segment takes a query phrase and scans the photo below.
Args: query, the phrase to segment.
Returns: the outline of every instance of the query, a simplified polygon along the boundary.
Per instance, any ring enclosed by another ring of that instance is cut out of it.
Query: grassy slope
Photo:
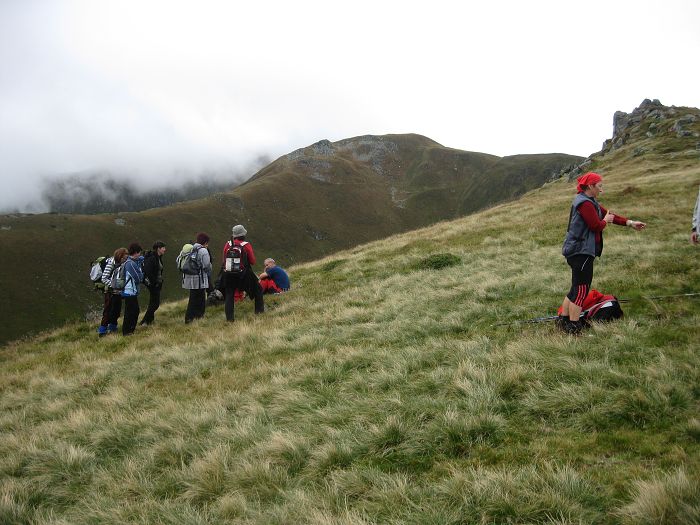
[[[460,215],[464,202],[471,202],[472,196],[461,188],[473,180],[480,181],[478,203],[468,208],[481,207],[513,197],[501,184],[489,184],[482,169],[498,158],[489,155],[451,150],[419,135],[388,135],[383,137],[363,137],[336,142],[337,155],[329,156],[316,152],[314,146],[306,148],[293,160],[285,156],[263,169],[251,180],[232,191],[207,198],[137,213],[109,214],[92,216],[49,214],[21,217],[0,216],[0,245],[12,246],[13,258],[22,262],[0,273],[0,309],[3,313],[3,323],[0,327],[0,343],[71,320],[84,318],[86,312],[99,310],[100,297],[93,291],[87,277],[89,262],[97,256],[110,254],[119,246],[138,240],[147,249],[157,238],[167,243],[164,300],[178,299],[183,296],[174,262],[177,251],[199,231],[208,231],[216,260],[233,224],[244,223],[260,258],[273,256],[284,265],[316,259],[338,250]],[[543,156],[536,177],[519,191],[538,186],[554,171],[550,157],[560,166],[574,162],[576,156]],[[452,193],[443,191],[433,201],[423,197],[431,190],[408,184],[406,172],[422,177],[426,186],[454,188]],[[391,187],[396,187],[398,197],[406,199],[411,195],[414,199],[403,209],[392,201]],[[426,151],[431,151],[440,164],[418,166]],[[387,155],[374,156],[388,142],[394,147]],[[444,196],[448,194],[455,196],[448,207]],[[114,224],[117,216],[125,221],[124,225]]]
[[[291,269],[295,289],[269,301],[266,315],[254,318],[250,301],[237,308],[237,323],[226,325],[221,307],[210,309],[202,323],[183,325],[184,302],[163,306],[156,325],[129,338],[95,339],[91,325],[70,326],[1,350],[0,523],[335,523],[698,523],[700,519],[700,344],[698,299],[651,301],[641,297],[700,290],[697,248],[688,245],[688,222],[700,180],[697,151],[633,157],[630,146],[596,161],[607,182],[601,201],[611,210],[649,222],[646,232],[609,228],[604,256],[597,264],[594,287],[634,300],[624,305],[626,319],[573,339],[558,334],[550,324],[493,327],[496,322],[552,314],[568,286],[569,270],[559,253],[574,184],[556,181],[520,199],[468,217],[397,236]],[[458,255],[462,263],[442,270],[420,269],[425,256],[441,253]]]

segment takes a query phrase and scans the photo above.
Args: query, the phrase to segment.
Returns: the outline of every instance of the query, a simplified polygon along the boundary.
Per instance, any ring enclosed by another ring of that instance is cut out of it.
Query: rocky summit
[[[603,143],[601,150],[592,154],[581,163],[568,166],[557,176],[573,180],[584,172],[592,170],[603,157],[614,154],[626,145],[634,145],[629,154],[636,157],[656,153],[691,154],[695,151],[700,151],[700,109],[688,107],[665,106],[658,99],[646,99],[630,113],[615,111],[613,118],[613,135]]]
[[[605,142],[602,149],[603,152],[619,148],[630,141],[633,135],[638,136],[643,133],[650,138],[662,133],[675,133],[678,138],[700,138],[700,133],[693,124],[697,123],[700,116],[698,110],[694,108],[686,108],[666,107],[657,99],[645,99],[642,104],[630,113],[619,111],[615,112],[613,120],[613,137]],[[672,124],[668,126],[670,120]]]

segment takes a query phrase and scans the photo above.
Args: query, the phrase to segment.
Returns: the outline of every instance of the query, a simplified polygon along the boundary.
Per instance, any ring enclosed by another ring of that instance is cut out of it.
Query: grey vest
[[[586,201],[590,201],[595,207],[599,218],[602,219],[602,211],[596,200],[582,193],[578,193],[574,198],[572,204],[567,232],[562,247],[562,255],[567,258],[576,255],[583,254],[593,256],[599,256],[602,252],[602,231],[601,234],[601,240],[600,251],[596,254],[596,249],[595,232],[589,229],[583,218],[578,211],[579,206]]]

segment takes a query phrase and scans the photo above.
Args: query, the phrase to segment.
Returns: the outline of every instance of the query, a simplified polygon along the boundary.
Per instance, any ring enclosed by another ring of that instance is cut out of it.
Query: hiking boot
[[[113,333],[117,331],[118,329],[117,324],[109,324],[107,328],[107,329],[109,333]]]
[[[557,328],[563,331],[564,329],[565,322],[568,320],[568,316],[560,315],[555,320],[554,324],[555,324],[556,329]]]
[[[563,327],[564,332],[570,335],[580,335],[582,331],[583,327],[582,323],[579,321],[573,321],[566,319],[564,325],[564,329]]]
[[[108,334],[108,330],[107,326],[102,326],[101,324],[98,328],[98,335],[99,337],[103,337],[107,335]]]

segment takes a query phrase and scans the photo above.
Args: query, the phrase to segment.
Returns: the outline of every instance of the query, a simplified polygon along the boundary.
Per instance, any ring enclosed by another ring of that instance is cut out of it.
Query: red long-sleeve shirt
[[[599,218],[596,210],[594,206],[589,200],[581,204],[578,209],[579,213],[587,225],[595,234],[596,244],[599,244],[601,239],[601,232],[606,228],[607,224],[603,219]],[[615,213],[613,221],[614,224],[625,226],[628,219]],[[603,217],[606,215],[608,210],[599,204]]]

